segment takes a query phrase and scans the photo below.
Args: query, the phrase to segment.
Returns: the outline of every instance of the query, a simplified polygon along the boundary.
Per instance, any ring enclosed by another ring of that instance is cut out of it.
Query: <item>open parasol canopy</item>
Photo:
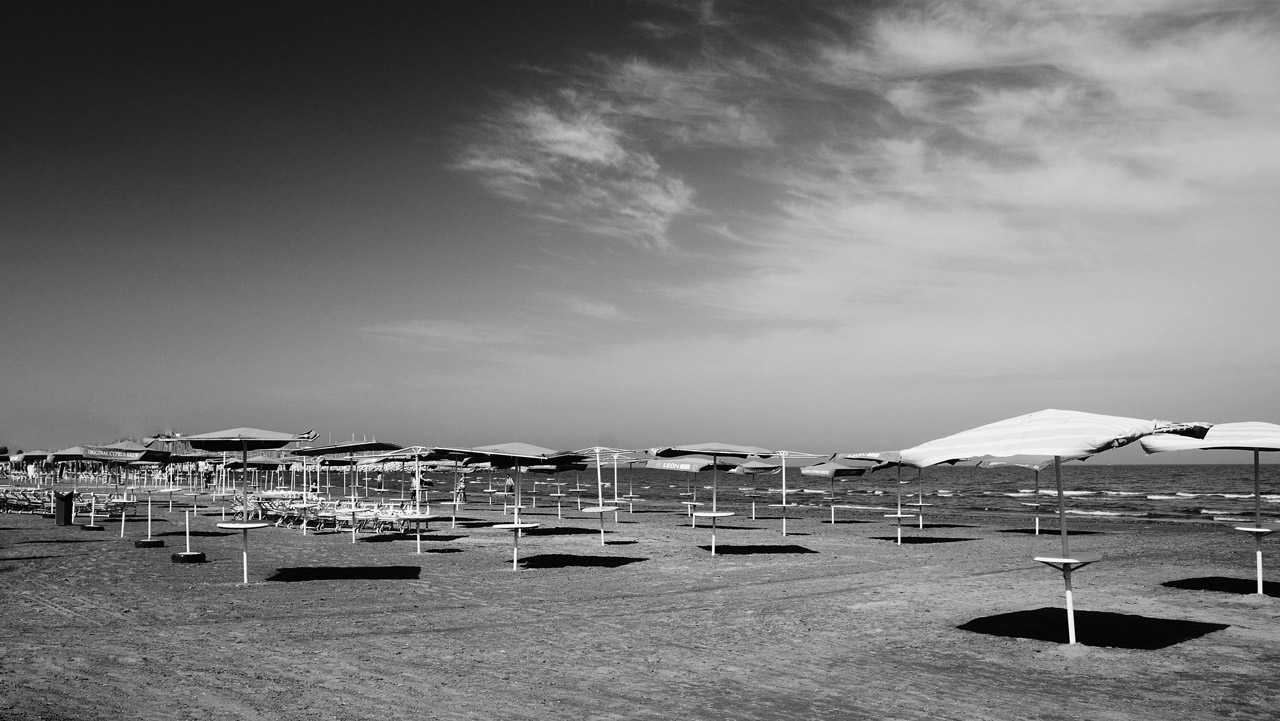
[[[718,471],[726,466],[728,471],[741,463],[732,462],[722,465],[721,459],[745,459],[749,458],[766,459],[776,455],[774,451],[760,447],[728,444],[716,442],[707,442],[687,445],[656,448],[650,450],[655,460],[680,458],[682,462],[690,462],[690,466],[686,468],[652,462],[648,463],[650,468],[660,467],[670,470],[682,470],[695,473],[709,467],[713,473],[712,498],[712,512],[717,512],[717,497]],[[707,459],[711,460],[696,467],[692,465]],[[683,458],[689,456],[696,456],[698,460]]]
[[[395,451],[401,450],[403,447],[397,444],[376,439],[358,441],[354,440],[321,446],[299,448],[292,451],[292,455],[304,458],[324,458],[316,465],[328,467],[347,467],[356,465],[355,453]],[[339,461],[338,456],[346,456]]]
[[[536,465],[568,465],[582,462],[587,456],[579,453],[565,452],[521,442],[510,442],[467,448],[435,447],[432,451],[437,458],[456,461],[469,466],[487,462],[492,469],[516,469],[514,511],[515,524],[519,524],[519,513],[522,505],[520,475],[521,468]]]
[[[242,465],[248,465],[248,451],[253,450],[266,450],[282,448],[292,443],[311,442],[317,437],[314,431],[296,434],[244,427],[187,436],[158,437],[158,440],[175,442],[179,441],[188,443],[193,449],[214,452],[240,452]]]
[[[1044,556],[1034,559],[1060,570],[1064,577],[1069,643],[1076,643],[1071,582],[1071,572],[1102,559],[1100,553],[1070,553],[1061,472],[1061,459],[1066,458],[1082,458],[1123,446],[1153,433],[1204,433],[1205,424],[1175,424],[1167,422],[1055,409],[1047,409],[980,426],[903,450],[899,454],[902,463],[919,467],[962,461],[979,461],[1020,456],[1039,456],[1053,461],[1058,494],[1058,505],[1062,552],[1060,556]]]
[[[1211,425],[1201,438],[1173,435],[1158,435],[1146,437],[1140,441],[1144,450],[1149,453],[1184,450],[1244,450],[1253,452],[1255,523],[1253,527],[1237,527],[1237,529],[1252,534],[1256,541],[1257,594],[1263,595],[1262,539],[1277,529],[1264,526],[1261,519],[1260,453],[1267,451],[1280,451],[1280,425],[1264,422],[1237,422]]]

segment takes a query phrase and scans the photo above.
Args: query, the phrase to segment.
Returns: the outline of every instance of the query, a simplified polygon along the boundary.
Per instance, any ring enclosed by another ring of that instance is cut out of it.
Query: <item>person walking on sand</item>
[[[454,489],[454,501],[458,503],[466,503],[466,486],[465,481],[461,478],[459,478],[456,483]]]
[[[508,475],[504,481],[504,492],[508,494],[514,493],[515,487],[514,481],[511,476]]]

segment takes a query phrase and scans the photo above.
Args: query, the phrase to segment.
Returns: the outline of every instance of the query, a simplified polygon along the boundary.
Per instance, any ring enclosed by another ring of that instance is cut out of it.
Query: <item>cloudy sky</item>
[[[518,440],[561,449],[716,441],[818,452],[897,449],[1005,417],[1051,407],[1178,421],[1280,420],[1275,317],[1280,304],[1280,14],[1272,2],[1188,0],[987,0],[931,2],[456,2],[421,3],[11,3],[3,11],[6,104],[0,173],[5,339],[0,348],[0,444],[31,450],[166,431],[195,433],[242,425],[416,444],[475,445]]]

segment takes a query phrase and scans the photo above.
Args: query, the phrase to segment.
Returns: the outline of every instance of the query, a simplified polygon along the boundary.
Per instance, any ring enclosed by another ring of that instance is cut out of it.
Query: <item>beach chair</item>
[[[280,527],[286,524],[290,517],[292,512],[286,500],[274,499],[261,504],[261,510],[262,516],[276,527]]]

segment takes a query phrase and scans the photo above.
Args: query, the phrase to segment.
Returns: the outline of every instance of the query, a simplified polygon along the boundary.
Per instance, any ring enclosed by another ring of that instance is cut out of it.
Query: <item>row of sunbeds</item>
[[[247,518],[251,520],[264,520],[283,528],[303,528],[304,522],[308,530],[352,531],[378,533],[407,531],[404,515],[417,513],[412,502],[360,502],[353,504],[347,501],[290,499],[284,498],[260,499],[250,495]],[[244,520],[246,516],[243,497],[238,497],[232,501],[231,509],[236,520]]]

